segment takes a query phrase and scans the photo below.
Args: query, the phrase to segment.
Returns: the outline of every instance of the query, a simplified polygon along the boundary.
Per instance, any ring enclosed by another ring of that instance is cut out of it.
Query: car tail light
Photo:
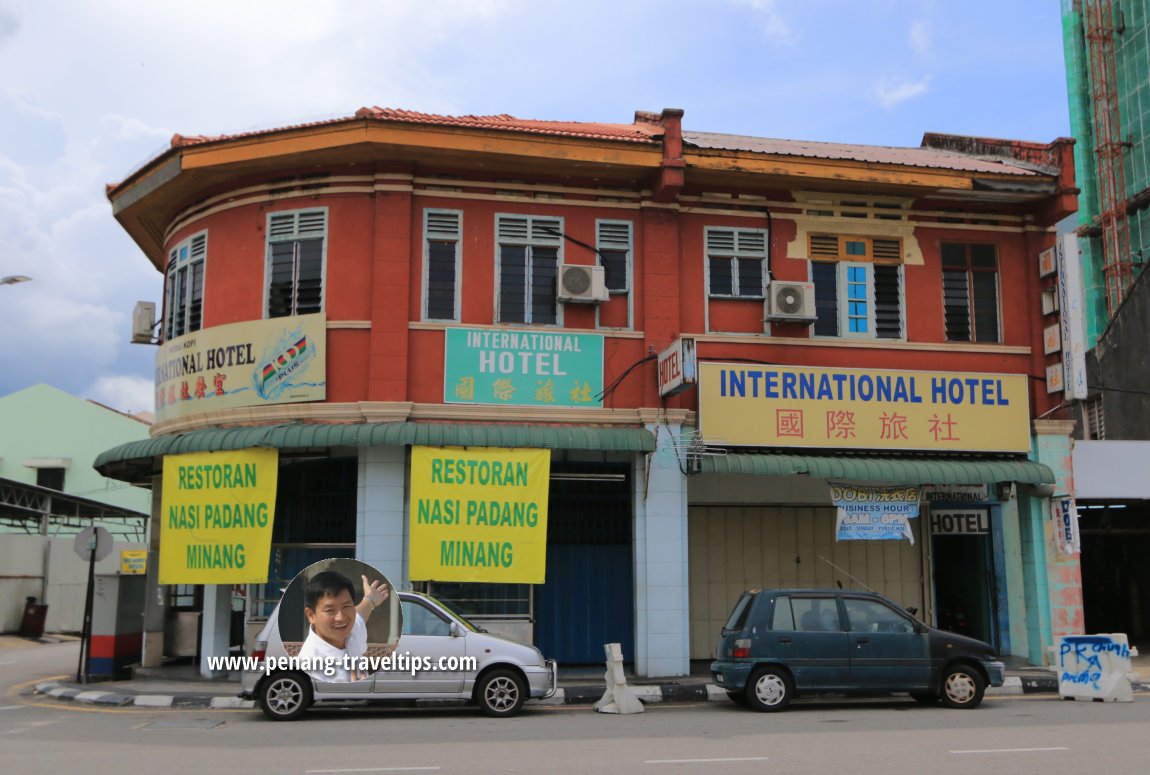
[[[255,641],[253,648],[252,657],[262,661],[266,656],[267,642]]]
[[[734,658],[746,658],[750,656],[751,639],[737,639],[734,644],[731,656]]]

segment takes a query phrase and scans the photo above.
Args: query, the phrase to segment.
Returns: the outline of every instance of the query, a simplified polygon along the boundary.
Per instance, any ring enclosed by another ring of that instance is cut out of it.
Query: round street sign
[[[113,540],[109,531],[102,527],[96,527],[86,527],[77,534],[74,541],[74,549],[81,559],[89,560],[91,549],[95,548],[94,559],[100,561],[111,553],[113,546]]]

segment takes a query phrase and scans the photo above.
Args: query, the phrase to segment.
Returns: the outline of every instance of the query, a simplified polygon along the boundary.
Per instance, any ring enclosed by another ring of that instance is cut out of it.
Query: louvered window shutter
[[[458,254],[461,231],[461,213],[427,210],[426,216],[427,262],[426,317],[433,320],[457,320],[456,305],[456,295]]]
[[[607,289],[612,292],[628,292],[628,261],[631,249],[631,223],[598,222],[597,239],[600,263],[604,268],[604,278]]]

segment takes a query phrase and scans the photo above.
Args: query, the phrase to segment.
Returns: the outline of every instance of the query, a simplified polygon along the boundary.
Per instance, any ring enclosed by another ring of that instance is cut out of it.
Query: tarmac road
[[[1009,771],[1016,773],[1147,772],[1145,730],[1150,729],[1150,696],[1140,692],[1132,704],[1065,702],[1051,694],[990,698],[974,712],[921,706],[909,700],[801,701],[782,714],[757,714],[727,703],[656,704],[640,715],[619,717],[596,713],[586,706],[534,707],[516,719],[490,720],[469,709],[316,710],[295,723],[268,722],[255,710],[103,708],[25,694],[38,677],[74,674],[78,649],[76,643],[15,647],[0,643],[0,757],[5,773],[205,773],[226,772],[300,774],[393,772],[472,773],[647,773],[879,773]]]

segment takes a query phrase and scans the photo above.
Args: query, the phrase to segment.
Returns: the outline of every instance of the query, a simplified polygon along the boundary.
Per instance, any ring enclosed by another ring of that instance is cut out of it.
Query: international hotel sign
[[[157,349],[155,370],[156,408],[157,422],[229,408],[324,400],[326,396],[326,317],[323,313],[232,324],[203,329],[165,342]]]
[[[788,447],[844,449],[1029,452],[1030,432],[1027,379],[1026,375],[806,367],[700,362],[700,429],[703,437],[734,446]]]
[[[603,373],[603,335],[532,330],[448,328],[445,333],[445,366],[444,403],[525,406],[602,407]]]

